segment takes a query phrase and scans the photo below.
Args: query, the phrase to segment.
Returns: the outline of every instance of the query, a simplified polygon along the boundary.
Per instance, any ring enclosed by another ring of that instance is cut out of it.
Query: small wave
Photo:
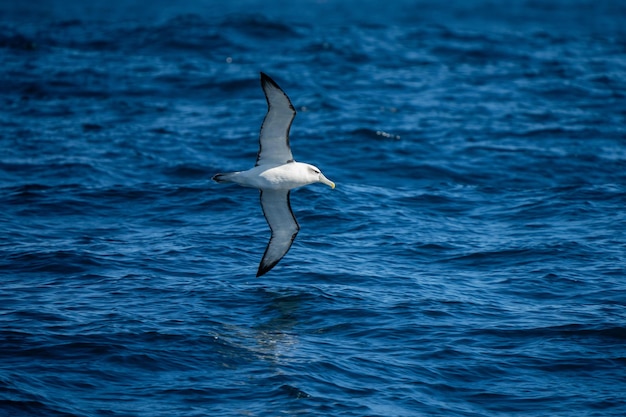
[[[37,272],[41,273],[45,272],[57,274],[76,274],[83,273],[103,265],[106,261],[100,258],[100,256],[90,253],[81,251],[59,250],[29,252],[19,251],[11,251],[6,257],[5,261],[0,264],[1,269],[25,272]]]
[[[626,327],[622,326],[593,325],[587,324],[565,324],[556,326],[529,328],[523,328],[517,327],[514,329],[486,329],[475,331],[483,334],[487,334],[506,339],[547,339],[556,337],[560,337],[573,339],[582,338],[596,338],[608,341],[618,342],[626,339]]]
[[[220,24],[221,30],[228,30],[235,34],[248,36],[254,39],[261,39],[268,40],[277,39],[282,40],[300,37],[299,33],[291,26],[283,23],[279,20],[268,19],[264,14],[243,13],[245,14],[232,14],[226,17]]]
[[[13,29],[5,27],[0,27],[0,48],[6,48],[18,50],[23,51],[33,51],[37,49],[38,45],[35,39],[27,36]]]

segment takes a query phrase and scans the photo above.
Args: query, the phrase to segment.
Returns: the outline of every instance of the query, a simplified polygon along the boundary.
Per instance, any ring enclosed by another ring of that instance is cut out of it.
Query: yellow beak
[[[335,187],[335,183],[326,178],[323,174],[320,174],[320,182],[331,187],[333,190]]]

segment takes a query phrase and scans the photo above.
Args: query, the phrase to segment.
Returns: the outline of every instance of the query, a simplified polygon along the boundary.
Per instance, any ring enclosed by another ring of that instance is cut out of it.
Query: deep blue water
[[[0,2],[0,416],[550,416],[624,416],[626,411],[626,3],[619,1],[457,1],[303,1],[181,2],[112,0],[105,2]],[[267,72],[286,90],[298,111],[290,136],[295,159],[319,166],[338,188],[314,185],[292,192],[292,206],[302,228],[289,254],[260,280],[253,277],[269,236],[255,190],[215,184],[209,180],[216,172],[250,168],[256,157],[258,130],[266,109],[258,72]]]

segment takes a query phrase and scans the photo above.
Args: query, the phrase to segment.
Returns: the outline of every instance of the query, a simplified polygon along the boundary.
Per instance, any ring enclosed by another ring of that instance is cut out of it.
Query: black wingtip
[[[276,264],[277,262],[271,265],[265,265],[262,263],[260,264],[257,272],[256,275],[257,278],[265,274],[271,270]]]
[[[265,84],[270,84],[276,88],[282,91],[282,90],[274,80],[269,76],[263,72],[260,72],[260,76],[262,88]]]

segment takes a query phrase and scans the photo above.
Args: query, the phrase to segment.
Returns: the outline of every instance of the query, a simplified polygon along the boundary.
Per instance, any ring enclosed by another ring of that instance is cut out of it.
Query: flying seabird
[[[259,148],[255,166],[249,170],[215,174],[212,179],[218,183],[231,182],[246,187],[258,188],[260,192],[260,200],[263,212],[271,231],[271,237],[259,266],[256,276],[258,277],[268,272],[280,261],[290,248],[300,228],[291,208],[289,196],[291,189],[318,182],[335,188],[335,184],[324,176],[318,168],[309,164],[296,162],[293,158],[289,142],[289,131],[296,112],[289,98],[273,79],[261,72],[261,85],[267,101],[268,109],[262,124],[259,137]]]

